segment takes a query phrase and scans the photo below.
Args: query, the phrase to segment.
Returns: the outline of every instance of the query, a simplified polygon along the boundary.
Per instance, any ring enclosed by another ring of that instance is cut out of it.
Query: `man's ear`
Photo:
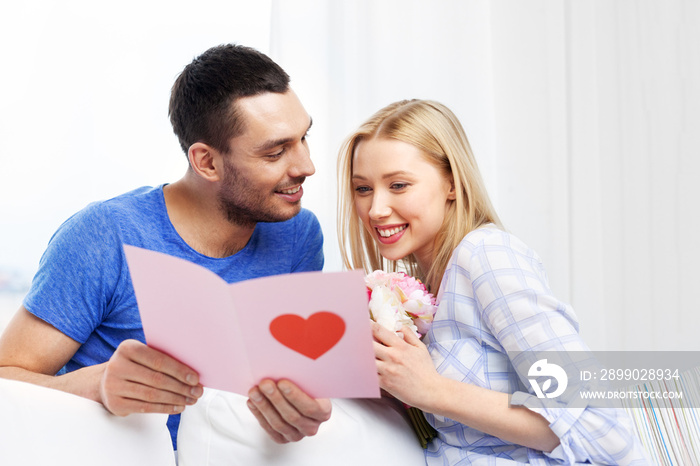
[[[221,154],[217,150],[202,142],[198,142],[191,145],[188,151],[188,157],[191,168],[197,174],[206,180],[214,182],[221,179],[220,172]]]

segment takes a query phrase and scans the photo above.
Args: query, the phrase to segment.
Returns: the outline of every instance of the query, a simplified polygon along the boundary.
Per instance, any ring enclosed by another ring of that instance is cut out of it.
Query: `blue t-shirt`
[[[288,221],[276,223],[258,223],[247,245],[234,255],[224,258],[213,258],[200,254],[183,241],[171,223],[166,210],[162,186],[140,188],[109,200],[91,204],[65,221],[51,239],[24,303],[26,309],[82,345],[61,372],[69,372],[83,367],[106,362],[124,339],[133,339],[146,342],[122,245],[127,244],[172,255],[198,264],[212,271],[229,283],[276,274],[321,270],[323,266],[322,233],[317,218],[306,209]],[[175,443],[177,420],[173,419],[168,422]]]

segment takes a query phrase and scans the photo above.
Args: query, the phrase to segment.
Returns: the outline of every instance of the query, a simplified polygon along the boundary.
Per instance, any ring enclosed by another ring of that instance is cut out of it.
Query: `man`
[[[173,413],[169,421],[174,447],[179,414],[203,394],[196,371],[144,344],[144,336],[122,246],[130,244],[180,257],[208,268],[229,282],[275,274],[322,269],[322,234],[316,216],[300,207],[303,180],[314,173],[306,139],[312,121],[289,84],[289,77],[276,63],[254,49],[226,44],[206,51],[183,70],[172,88],[169,117],[190,164],[184,176],[175,183],[154,188],[144,187],[107,201],[91,204],[66,221],[51,239],[26,299],[0,339],[0,377],[17,379],[73,393],[102,403],[111,412],[119,416],[137,412]],[[266,381],[251,389],[249,406],[264,429],[278,442],[294,441],[314,433],[330,415],[330,401],[311,399],[291,383]]]

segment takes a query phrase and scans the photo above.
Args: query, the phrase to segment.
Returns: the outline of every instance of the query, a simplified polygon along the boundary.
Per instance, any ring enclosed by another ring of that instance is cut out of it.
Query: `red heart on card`
[[[345,322],[339,315],[326,311],[321,311],[313,314],[307,319],[295,314],[286,314],[276,317],[269,326],[272,336],[283,345],[301,354],[315,360],[336,345],[345,332]]]

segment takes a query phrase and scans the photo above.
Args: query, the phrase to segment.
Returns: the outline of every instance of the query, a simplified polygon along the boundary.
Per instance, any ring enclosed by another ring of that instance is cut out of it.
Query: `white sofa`
[[[12,380],[0,379],[0,465],[7,466],[125,466],[175,466],[175,460],[165,415],[155,414],[140,414],[123,417],[114,416],[107,412],[101,404],[67,393]]]

